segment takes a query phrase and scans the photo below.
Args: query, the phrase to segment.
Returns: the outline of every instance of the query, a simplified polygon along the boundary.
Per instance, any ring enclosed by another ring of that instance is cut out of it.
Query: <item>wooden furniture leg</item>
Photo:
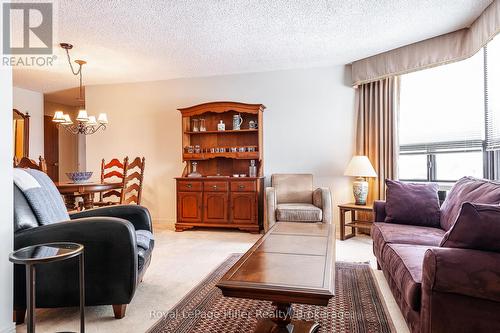
[[[345,210],[341,208],[340,211],[340,238],[341,240],[345,240]]]
[[[16,324],[17,325],[22,324],[25,322],[26,310],[28,309],[24,308],[15,308],[13,312],[13,320]]]
[[[115,304],[117,305],[112,305],[115,318],[116,319],[122,319],[125,315],[127,304]]]
[[[65,205],[68,210],[75,210],[76,208],[76,199],[74,195],[65,194],[64,197],[63,195]]]
[[[356,211],[355,210],[351,210],[351,221],[357,221]],[[356,228],[353,227],[351,228],[352,232],[352,237],[355,237],[356,235]]]
[[[292,321],[293,311],[291,303],[285,303],[273,302],[273,306],[275,306],[274,315],[273,319],[266,319],[259,321],[255,330],[254,333],[314,333],[318,331],[320,327],[320,325],[314,322],[299,320]]]
[[[84,209],[89,209],[93,208],[93,194],[91,193],[86,193],[82,195],[83,201]]]

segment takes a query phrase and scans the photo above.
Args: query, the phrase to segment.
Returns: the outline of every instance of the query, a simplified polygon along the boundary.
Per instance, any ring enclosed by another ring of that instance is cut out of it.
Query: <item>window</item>
[[[487,150],[500,150],[500,37],[497,36],[494,40],[489,43],[486,50],[487,58],[487,102],[486,125],[486,146]]]
[[[453,182],[465,175],[483,177],[483,148],[485,136],[484,61],[483,51],[466,60],[404,75],[401,79],[399,136],[400,149],[399,168],[399,176],[400,180],[422,181]]]

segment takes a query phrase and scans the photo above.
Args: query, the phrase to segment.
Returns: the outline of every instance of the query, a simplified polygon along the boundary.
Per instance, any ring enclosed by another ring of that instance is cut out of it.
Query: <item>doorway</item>
[[[59,132],[56,124],[52,120],[52,116],[44,115],[44,150],[45,158],[47,166],[47,173],[50,178],[55,182],[59,182]]]

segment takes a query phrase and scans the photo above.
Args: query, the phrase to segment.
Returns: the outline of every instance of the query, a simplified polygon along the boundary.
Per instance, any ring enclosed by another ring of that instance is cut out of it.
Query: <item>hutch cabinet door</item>
[[[185,222],[202,222],[202,192],[177,192],[177,217],[178,221]]]
[[[238,224],[257,224],[256,209],[256,193],[233,192],[231,195],[231,218],[233,223]]]
[[[204,204],[204,215],[203,222],[216,223],[228,223],[228,196],[227,192],[205,192],[203,196]]]

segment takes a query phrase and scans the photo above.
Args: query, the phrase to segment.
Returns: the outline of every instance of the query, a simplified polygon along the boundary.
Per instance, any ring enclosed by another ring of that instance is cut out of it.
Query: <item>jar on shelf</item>
[[[200,118],[200,126],[199,131],[204,132],[207,130],[206,127],[206,122],[204,118]]]
[[[197,154],[201,153],[201,149],[200,145],[195,145],[194,148],[194,153],[198,153]]]
[[[199,120],[197,119],[192,119],[192,126],[191,128],[192,132],[199,132]]]

